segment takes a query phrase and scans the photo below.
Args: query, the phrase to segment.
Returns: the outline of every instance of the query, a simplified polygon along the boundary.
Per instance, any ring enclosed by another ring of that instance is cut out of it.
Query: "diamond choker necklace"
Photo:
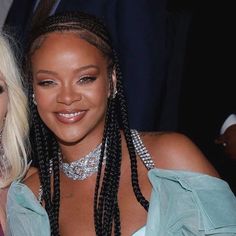
[[[60,167],[61,169],[67,177],[72,179],[75,180],[83,180],[87,178],[98,171],[99,159],[100,159],[101,149],[102,144],[99,144],[97,147],[84,157],[83,157],[78,160],[68,163],[63,162],[63,160],[61,156],[61,152],[59,155],[60,161]],[[105,164],[106,156],[104,156],[103,159],[103,165]]]

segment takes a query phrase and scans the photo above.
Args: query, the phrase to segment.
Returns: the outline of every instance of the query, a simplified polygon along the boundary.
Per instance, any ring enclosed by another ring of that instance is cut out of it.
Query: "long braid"
[[[50,133],[48,129],[43,123],[39,117],[35,104],[33,104],[32,98],[33,90],[32,92],[32,85],[29,89],[29,100],[30,110],[32,111],[32,115],[31,120],[32,126],[30,138],[31,142],[36,148],[35,152],[31,155],[38,161],[39,173],[40,180],[43,190],[43,199],[45,203],[45,208],[48,213],[49,218],[50,222],[52,235],[59,235],[58,219],[59,211],[59,199],[60,195],[59,186],[59,172],[58,151],[57,144],[54,137]],[[51,171],[53,171],[54,185],[53,194],[53,198],[51,191]],[[50,157],[52,157],[53,163],[53,170],[50,170]]]
[[[33,116],[32,116],[34,127],[35,133],[35,137],[33,137],[31,138],[35,138],[35,143],[37,143],[36,150],[36,157],[38,161],[39,167],[39,174],[40,180],[43,190],[43,198],[45,202],[45,207],[49,215],[49,220],[52,213],[51,208],[52,210],[51,199],[51,191],[50,184],[49,186],[50,181],[48,178],[49,175],[48,174],[49,171],[45,162],[44,148],[45,146],[42,139],[43,135],[42,134],[42,125],[40,125],[40,123],[33,121],[37,120],[37,111],[34,111],[33,109]]]
[[[52,158],[53,168],[52,166],[53,176],[53,196],[52,201],[54,212],[54,216],[53,220],[54,220],[52,224],[54,235],[59,235],[59,215],[60,197],[60,165],[58,155],[58,146],[56,140],[54,139],[56,138],[52,139],[52,145],[51,143],[52,149],[52,154],[53,152]]]
[[[149,203],[144,197],[141,192],[138,181],[137,162],[137,160],[134,146],[129,126],[128,115],[127,106],[122,83],[122,76],[119,65],[118,61],[118,57],[114,51],[114,57],[116,69],[117,81],[117,86],[118,96],[120,107],[120,111],[121,117],[122,127],[124,131],[125,137],[127,144],[130,158],[131,162],[131,176],[132,184],[135,195],[137,199],[144,208],[148,211]]]
[[[118,200],[118,193],[120,180],[121,162],[121,131],[123,129],[129,153],[131,165],[131,175],[133,191],[137,199],[146,210],[148,209],[148,202],[143,196],[140,189],[138,181],[137,163],[135,150],[129,126],[126,103],[121,80],[122,78],[116,54],[112,51],[111,46],[110,37],[104,25],[96,18],[85,13],[76,12],[58,14],[50,17],[40,26],[32,31],[29,50],[29,55],[33,54],[35,50],[39,47],[42,40],[47,33],[70,31],[75,32],[80,37],[96,47],[101,51],[108,60],[108,67],[116,68],[117,84],[117,93],[115,98],[113,98],[113,87],[111,75],[112,70],[109,70],[109,79],[111,83],[111,94],[108,100],[107,110],[101,150],[101,154],[98,169],[94,198],[94,220],[96,236],[110,236],[114,230],[115,235],[121,235],[121,231],[120,214]],[[56,141],[50,142],[52,135],[46,127],[42,127],[42,123],[36,111],[34,113],[35,119],[32,121],[38,124],[33,126],[33,130],[32,134],[37,138],[32,143],[36,146],[39,165],[40,180],[43,188],[45,207],[48,213],[51,227],[52,235],[59,235],[59,228],[58,224],[60,200],[60,178],[59,171],[58,148]],[[53,180],[48,176],[50,163],[50,158],[52,161],[52,168]],[[104,155],[106,158],[106,164],[104,168],[104,174],[102,175]],[[48,157],[45,158],[44,151],[48,152]],[[51,187],[53,184],[53,194],[51,194]],[[53,148],[45,149],[46,145]],[[31,108],[36,110],[35,105]],[[41,137],[45,134],[45,138]]]
[[[105,168],[105,171],[103,185],[107,187],[105,192],[104,195],[105,200],[104,217],[103,223],[104,225],[104,230],[103,234],[107,233],[107,236],[111,234],[113,218],[114,218],[114,210],[115,202],[117,195],[118,191],[120,174],[121,154],[121,140],[119,128],[117,122],[117,120],[115,120],[115,116],[116,112],[114,110],[114,106],[111,106],[112,110],[112,114],[111,119],[112,119],[111,124],[110,135],[108,132],[108,139],[110,139],[110,146],[108,142],[107,154],[108,162],[110,161],[110,167],[108,164]]]
[[[99,222],[103,221],[102,220],[102,216],[103,210],[101,210],[103,206],[103,205],[102,201],[99,201],[99,196],[100,184],[102,168],[103,159],[105,151],[107,137],[108,129],[107,124],[111,123],[110,122],[110,116],[111,118],[110,111],[111,101],[109,98],[108,103],[108,107],[106,115],[104,132],[103,137],[101,151],[100,160],[98,168],[96,183],[95,187],[94,202],[94,214],[95,230],[97,233],[102,231],[102,226]]]
[[[111,235],[112,227],[114,220],[115,234],[120,236],[120,226],[119,209],[117,201],[117,197],[119,185],[120,172],[121,158],[121,139],[117,116],[116,105],[116,101],[112,98],[114,94],[111,94],[109,99],[108,104],[106,123],[103,141],[106,140],[106,155],[107,157],[106,162],[106,166],[104,171],[104,175],[100,192],[98,208],[96,209],[95,214],[96,215],[95,220],[96,232],[97,235]],[[113,86],[111,77],[112,71],[111,69],[109,72],[109,80],[111,84],[111,91],[113,91]],[[101,173],[99,171],[97,178],[97,185],[100,181],[100,177]],[[96,189],[95,196],[98,196],[98,188],[96,184]],[[97,201],[95,198],[95,204]]]

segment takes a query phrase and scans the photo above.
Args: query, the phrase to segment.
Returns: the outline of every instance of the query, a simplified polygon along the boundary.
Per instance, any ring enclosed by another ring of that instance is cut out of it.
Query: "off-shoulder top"
[[[152,191],[146,225],[135,232],[132,236],[203,236],[207,235],[212,236],[236,236],[236,199],[229,186],[226,182],[218,178],[203,174],[184,171],[166,170],[155,168],[151,168],[148,172],[148,176],[152,186]],[[7,228],[8,236],[50,236],[50,226],[48,216],[45,210],[29,188],[21,182],[17,181],[12,183],[8,191],[7,208]]]

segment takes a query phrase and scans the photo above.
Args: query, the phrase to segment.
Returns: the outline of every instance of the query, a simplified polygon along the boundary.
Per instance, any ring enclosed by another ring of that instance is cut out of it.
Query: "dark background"
[[[223,1],[217,2],[206,1],[204,4],[200,3],[193,6],[193,17],[189,28],[185,64],[179,110],[179,121],[178,130],[188,135],[201,149],[215,166],[224,179],[228,181],[236,193],[236,161],[233,161],[224,155],[222,148],[214,144],[214,140],[219,134],[220,128],[225,118],[231,113],[236,111],[235,72],[235,53],[234,46],[235,42],[234,38],[235,30],[235,14],[233,11],[232,2]]]

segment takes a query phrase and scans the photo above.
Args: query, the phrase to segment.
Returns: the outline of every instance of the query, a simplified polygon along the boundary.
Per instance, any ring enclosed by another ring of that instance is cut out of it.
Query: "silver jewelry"
[[[149,153],[143,143],[137,130],[132,129],[131,132],[133,140],[133,145],[134,143],[135,150],[140,157],[143,162],[145,166],[148,170],[155,168],[155,166],[154,162],[151,157]]]
[[[112,97],[113,99],[116,98],[116,96],[118,92],[116,88],[115,87],[114,92]]]
[[[78,160],[68,163],[63,162],[63,158],[61,157],[61,153],[59,153],[60,165],[61,170],[63,171],[66,176],[74,180],[83,180],[87,178],[98,171],[98,168],[101,151],[101,145],[103,144],[99,144],[96,148],[84,157],[83,157]],[[152,160],[150,155],[142,142],[137,130],[131,130],[131,132],[136,152],[140,157],[148,170],[154,168],[155,166],[153,160]],[[104,156],[103,161],[103,165],[105,164],[106,156]]]
[[[98,171],[98,168],[101,151],[101,145],[103,144],[99,144],[97,147],[84,157],[83,157],[78,160],[68,163],[63,162],[63,159],[59,155],[60,161],[60,167],[66,176],[74,180],[83,180],[87,178]],[[105,164],[106,156],[104,156],[103,159],[103,164]]]
[[[61,156],[61,152],[59,152],[60,167],[66,176],[74,180],[82,180],[87,178],[98,171],[99,160],[101,151],[101,145],[103,144],[99,144],[96,148],[84,157],[79,160],[69,163],[71,164],[65,163],[64,163]],[[135,150],[141,159],[148,170],[149,170],[156,167],[151,157],[143,143],[141,139],[137,130],[131,130],[131,134],[134,142]],[[42,204],[43,189],[41,184],[40,186],[38,198],[38,201]],[[49,171],[51,175],[52,172],[52,162],[50,159],[50,166]],[[105,164],[106,156],[104,156],[103,159],[103,165]]]
[[[37,103],[35,98],[35,94],[33,92],[32,97],[34,105],[38,106],[37,105]]]

